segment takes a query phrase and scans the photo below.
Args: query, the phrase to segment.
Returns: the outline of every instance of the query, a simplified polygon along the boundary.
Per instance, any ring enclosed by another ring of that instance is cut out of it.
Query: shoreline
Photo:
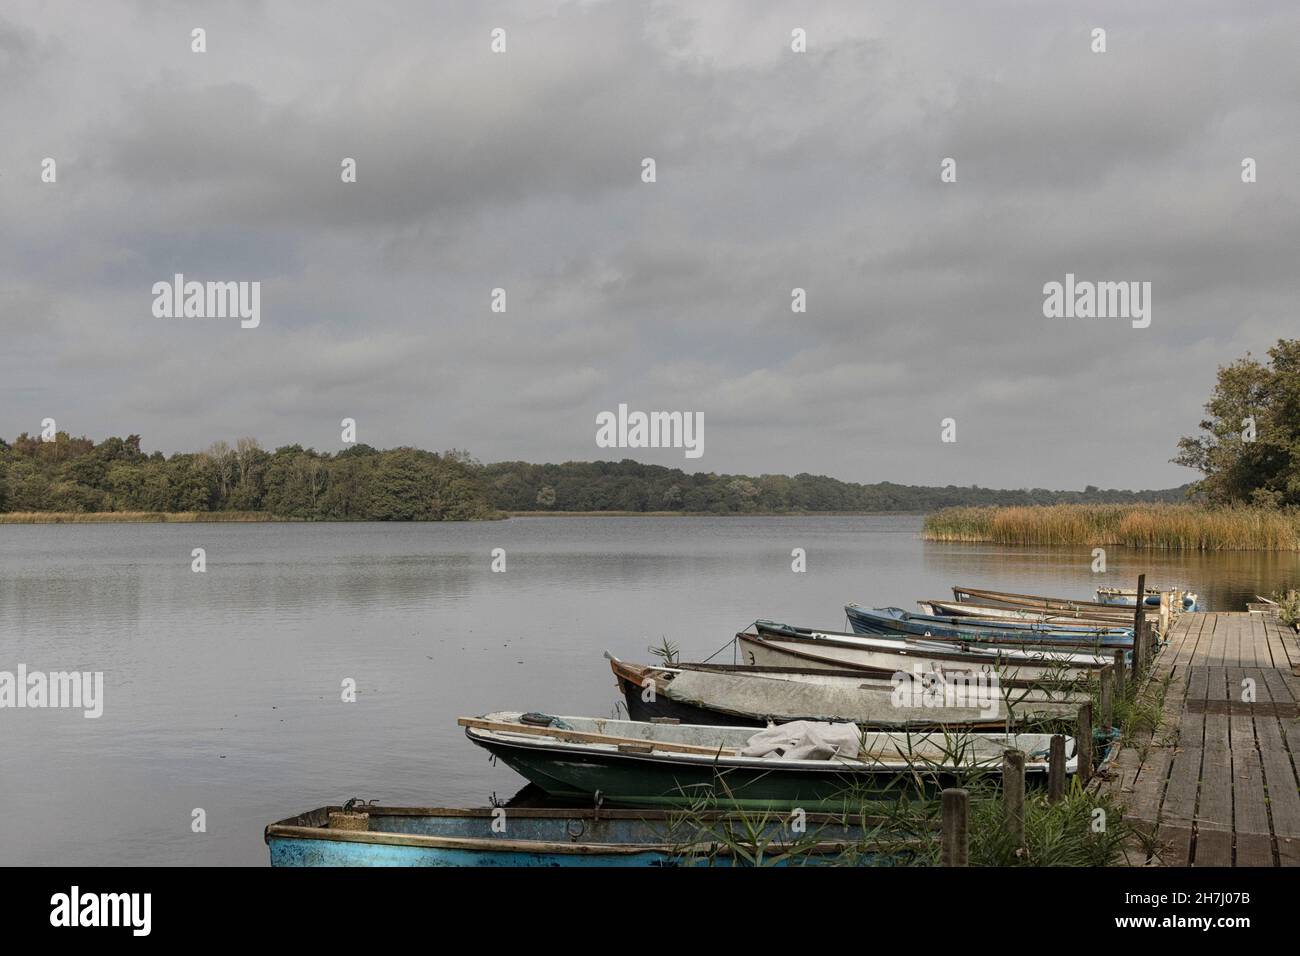
[[[368,519],[310,519],[279,516],[263,512],[0,512],[0,525],[41,524],[130,524],[153,523],[288,523],[345,524],[358,522],[403,524],[416,523],[439,524],[437,520],[378,522]],[[899,516],[921,517],[925,512],[888,512],[824,511],[728,513],[665,511],[528,511],[524,512],[501,512],[489,517],[470,520],[488,522],[513,518],[670,517],[690,518],[801,517],[844,517]]]
[[[923,540],[938,542],[1031,546],[1108,547],[1115,546],[1155,550],[1300,552],[1300,510],[1241,505],[1213,505],[1198,503],[1173,504],[1099,505],[1066,504],[1046,506],[960,507],[940,510],[927,514],[921,534]]]

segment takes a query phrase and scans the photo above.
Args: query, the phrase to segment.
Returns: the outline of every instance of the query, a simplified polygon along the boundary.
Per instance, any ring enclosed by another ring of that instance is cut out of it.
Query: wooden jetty
[[[1156,700],[1164,689],[1162,717],[1155,731],[1136,735],[1114,758],[1100,787],[1110,790],[1124,808],[1126,818],[1153,837],[1149,844],[1127,848],[1131,865],[1194,866],[1300,866],[1300,644],[1294,631],[1280,624],[1274,610],[1258,605],[1250,612],[1181,614],[1171,626],[1168,645],[1156,656],[1142,694]]]

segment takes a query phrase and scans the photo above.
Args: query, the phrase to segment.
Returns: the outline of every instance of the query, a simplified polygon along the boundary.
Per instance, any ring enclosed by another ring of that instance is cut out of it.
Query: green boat
[[[1024,751],[1027,775],[1046,777],[1050,734],[999,735],[933,732],[859,732],[852,753],[812,758],[753,754],[754,728],[697,725],[501,712],[459,720],[469,738],[556,799],[641,807],[675,806],[731,810],[790,810],[856,812],[864,801],[896,795],[900,787],[921,785],[928,790],[957,784],[977,773],[1000,773],[1005,749]],[[1076,768],[1074,738],[1066,738],[1067,774]],[[846,725],[814,724],[813,728],[842,727]]]

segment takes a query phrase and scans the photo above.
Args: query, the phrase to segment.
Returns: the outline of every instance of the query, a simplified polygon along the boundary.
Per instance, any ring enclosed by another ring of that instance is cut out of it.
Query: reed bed
[[[285,520],[264,512],[14,512],[0,513],[0,524],[36,524],[59,523],[77,524],[96,523],[188,523],[211,522],[263,522]]]
[[[1065,504],[1052,506],[968,507],[945,509],[927,516],[921,536],[930,541],[985,542],[1010,545],[1067,546],[1097,546],[1120,545],[1138,548],[1215,551],[1246,550],[1300,551],[1300,511],[1237,506],[1216,507],[1176,504],[1108,505]]]

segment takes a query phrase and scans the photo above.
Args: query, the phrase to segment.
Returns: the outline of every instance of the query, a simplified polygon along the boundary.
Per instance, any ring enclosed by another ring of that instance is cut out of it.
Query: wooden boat
[[[717,664],[675,664],[671,667],[627,663],[610,656],[611,666],[632,720],[654,720],[723,726],[761,726],[798,720],[852,722],[870,729],[930,730],[944,727],[976,730],[1005,729],[1008,719],[1019,721],[1034,717],[1074,715],[1087,694],[1022,690],[1005,695],[991,687],[982,699],[956,696],[934,680],[915,690],[929,694],[921,700],[899,681],[868,677],[860,672]]]
[[[873,637],[808,629],[759,620],[754,626],[754,633],[745,632],[735,635],[743,662],[749,665],[862,671],[891,676],[896,673],[927,674],[936,672],[953,681],[967,681],[996,674],[1000,683],[1012,687],[1044,685],[1054,689],[1062,685],[1096,678],[1103,666],[1114,661],[1112,657],[1066,651],[991,647],[962,649],[956,644],[935,641]]]
[[[954,782],[973,772],[999,773],[1005,749],[1014,748],[1026,752],[1026,773],[1036,777],[1046,776],[1050,734],[968,734],[863,732],[857,755],[817,759],[745,756],[742,752],[755,732],[752,728],[653,723],[572,716],[550,717],[548,726],[533,723],[540,715],[500,712],[459,720],[469,738],[557,799],[599,799],[608,804],[644,806],[707,806],[711,809],[753,809],[858,810],[865,799],[896,794],[899,786],[919,778],[932,789]],[[1074,738],[1066,738],[1067,772],[1075,772]]]
[[[1106,605],[1134,608],[1137,602],[1137,589],[1133,588],[1102,587],[1096,590],[1096,596],[1099,603]],[[1164,592],[1155,588],[1146,588],[1144,603],[1148,606],[1159,608],[1163,593],[1175,594],[1172,588]],[[1183,592],[1181,610],[1194,613],[1198,608],[1198,595],[1188,592]]]
[[[1100,649],[1132,648],[1133,638],[1131,630],[1092,625],[1082,626],[1054,625],[1014,621],[994,622],[951,616],[943,617],[912,613],[895,607],[870,609],[854,604],[845,605],[845,613],[855,634],[908,635],[981,644],[1039,647],[1067,646]]]
[[[929,615],[987,619],[994,621],[1025,621],[1029,622],[1089,626],[1104,625],[1131,628],[1133,621],[1133,610],[1126,611],[1116,608],[1101,612],[1068,612],[1026,607],[1013,607],[940,600],[925,600],[917,602],[922,612]]]
[[[1113,613],[1117,609],[1116,605],[1062,598],[969,588],[953,587],[954,598],[961,603],[975,603],[994,606],[1075,612],[1095,613],[1109,611]],[[1145,608],[1149,618],[1158,616],[1159,608]]]
[[[840,862],[847,849],[853,862],[863,864],[881,862],[874,850],[876,820],[868,817],[807,813],[804,833],[792,833],[788,818],[756,819],[715,812],[686,815],[657,810],[514,808],[498,809],[422,808],[366,806],[344,816],[361,830],[331,826],[331,817],[338,823],[343,807],[321,807],[268,825],[264,833],[272,867],[380,866],[483,867],[551,867],[721,865],[742,863],[720,836],[755,827],[762,833],[758,842],[744,847],[748,853],[761,852],[764,864],[797,865]],[[890,855],[895,857],[906,843],[891,844]]]

